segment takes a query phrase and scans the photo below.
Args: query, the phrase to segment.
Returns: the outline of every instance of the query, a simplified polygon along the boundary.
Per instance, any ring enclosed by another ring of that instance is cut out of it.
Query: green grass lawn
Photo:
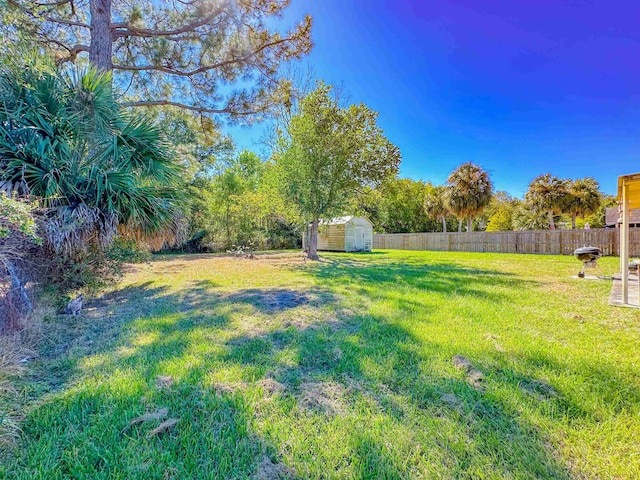
[[[81,317],[59,317],[45,327],[47,342],[23,390],[28,405],[18,445],[0,454],[0,477],[31,479],[82,478],[372,478],[640,478],[640,311],[607,306],[610,282],[572,278],[581,266],[574,258],[554,256],[378,251],[371,254],[325,254],[321,263],[304,263],[298,254],[285,253],[244,260],[209,256],[157,256],[152,263],[134,267],[115,290],[89,302]],[[460,354],[473,364],[469,372],[454,366],[453,357]],[[605,272],[614,273],[618,259],[605,257],[600,263]]]

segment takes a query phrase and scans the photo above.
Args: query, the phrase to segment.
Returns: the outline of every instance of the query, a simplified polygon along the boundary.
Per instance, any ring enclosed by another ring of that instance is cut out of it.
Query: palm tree
[[[530,207],[523,203],[516,208],[513,213],[513,230],[541,230],[550,228],[549,227],[548,217],[546,212],[533,211]]]
[[[174,226],[178,204],[176,186],[179,173],[167,142],[154,122],[147,118],[127,113],[114,98],[108,73],[100,73],[90,68],[83,71],[58,71],[50,61],[35,55],[20,65],[3,65],[0,69],[0,187],[10,195],[26,195],[38,199],[46,210],[45,235],[48,245],[58,252],[70,252],[94,243],[105,248],[120,230],[139,236],[148,236],[163,232]]]
[[[570,214],[572,218],[572,228],[576,229],[576,219],[578,216],[583,217],[592,214],[599,208],[601,201],[601,194],[599,190],[599,185],[597,181],[591,177],[587,177],[582,179],[578,179],[570,183],[569,187],[566,212]]]
[[[548,216],[550,229],[555,230],[554,215],[563,213],[567,209],[568,187],[568,182],[550,174],[544,174],[535,178],[530,184],[525,197],[526,202],[537,212],[545,212]]]
[[[426,213],[433,218],[442,222],[443,232],[447,233],[447,225],[446,221],[451,212],[450,211],[447,205],[447,196],[446,194],[447,186],[435,186],[437,187],[430,188],[425,196],[424,208]]]
[[[459,218],[460,222],[466,218],[467,222],[467,232],[471,232],[473,218],[480,213],[490,203],[493,193],[493,186],[488,173],[479,166],[469,162],[461,165],[450,174],[447,180],[448,184],[447,195],[448,205],[451,211]]]

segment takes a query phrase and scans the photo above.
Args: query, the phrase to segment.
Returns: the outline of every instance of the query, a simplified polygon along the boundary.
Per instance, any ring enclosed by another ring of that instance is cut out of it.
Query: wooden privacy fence
[[[524,231],[453,233],[435,233],[429,232],[421,233],[373,234],[373,249],[424,250],[476,252],[555,254],[571,255],[576,248],[586,245],[596,246],[602,249],[604,255],[619,255],[619,229],[592,229],[588,230],[546,230]],[[632,228],[630,236],[630,256],[640,256],[640,228]]]

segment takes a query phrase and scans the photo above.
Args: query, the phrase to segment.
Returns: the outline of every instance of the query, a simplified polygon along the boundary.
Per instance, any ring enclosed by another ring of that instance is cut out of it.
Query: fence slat
[[[425,250],[473,252],[516,253],[555,254],[571,255],[576,248],[586,245],[596,246],[602,249],[604,255],[612,255],[617,256],[619,251],[619,234],[618,229],[591,229],[587,230],[553,230],[493,232],[475,232],[467,233],[453,232],[443,233],[435,232],[388,234],[373,234],[373,249]],[[640,256],[640,228],[632,228],[630,236],[630,256]]]

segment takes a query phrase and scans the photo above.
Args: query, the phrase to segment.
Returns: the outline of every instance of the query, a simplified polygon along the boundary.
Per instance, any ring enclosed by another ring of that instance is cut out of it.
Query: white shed
[[[350,252],[363,251],[371,251],[373,242],[373,225],[367,218],[354,216],[345,216],[336,218],[329,220],[320,220],[317,250],[332,251]],[[303,249],[307,250],[309,232],[307,231],[303,238]]]

